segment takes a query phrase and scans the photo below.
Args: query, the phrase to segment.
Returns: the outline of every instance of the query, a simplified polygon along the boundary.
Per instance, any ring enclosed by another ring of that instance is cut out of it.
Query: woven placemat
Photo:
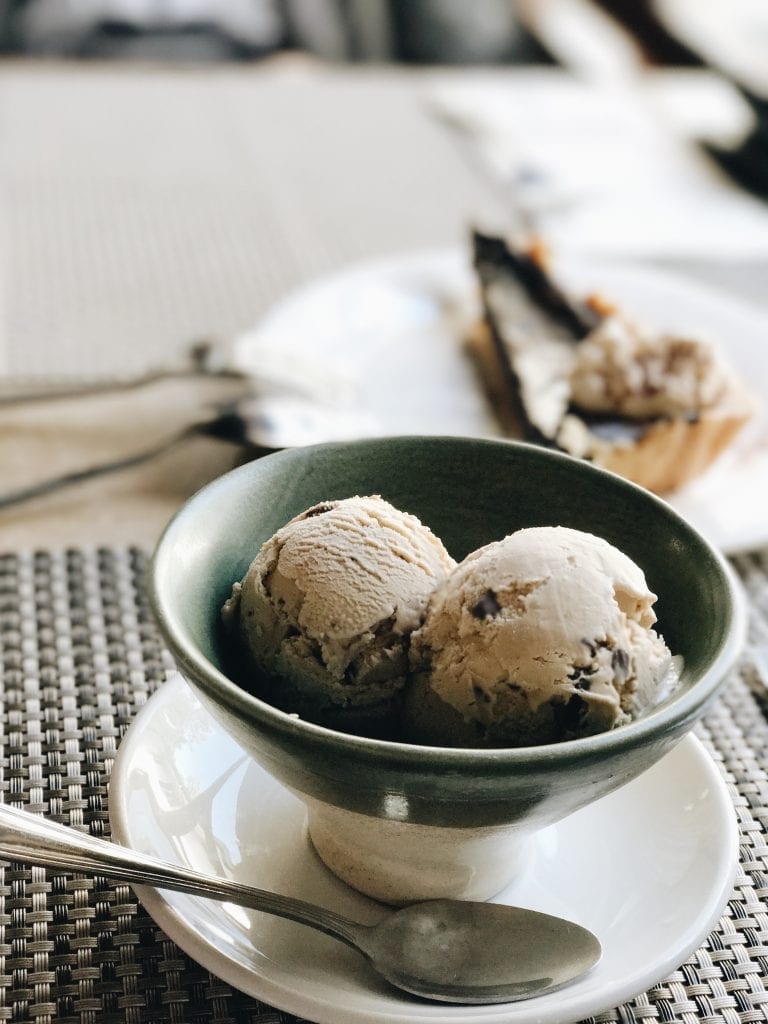
[[[109,835],[108,786],[117,748],[133,717],[173,667],[155,628],[145,595],[146,552],[133,548],[106,548],[94,550],[41,551],[0,555],[0,693],[2,697],[2,797],[71,825],[85,826],[95,835]],[[0,868],[0,1021],[93,1024],[293,1024],[298,1020],[236,991],[186,956],[152,921],[127,885],[21,864]],[[768,731],[766,690],[755,666],[747,660],[697,730],[725,778],[735,806],[741,833],[741,864],[733,895],[717,929],[692,957],[661,984],[593,1021],[629,1024],[652,1021],[691,1024],[747,1024],[768,1019],[768,845],[765,838],[768,821]],[[760,644],[768,635],[768,552],[735,560],[752,605],[752,640]]]

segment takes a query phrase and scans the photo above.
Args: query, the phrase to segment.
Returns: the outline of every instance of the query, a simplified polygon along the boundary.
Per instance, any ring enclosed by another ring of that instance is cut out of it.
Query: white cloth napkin
[[[556,69],[520,70],[505,77],[480,74],[465,78],[432,82],[427,100],[475,152],[497,192],[507,196],[512,211],[516,205],[557,251],[574,251],[647,258],[746,260],[768,258],[768,205],[737,187],[702,153],[696,139],[735,142],[749,130],[752,116],[748,106],[731,86],[710,73],[698,71],[665,71],[589,83]]]

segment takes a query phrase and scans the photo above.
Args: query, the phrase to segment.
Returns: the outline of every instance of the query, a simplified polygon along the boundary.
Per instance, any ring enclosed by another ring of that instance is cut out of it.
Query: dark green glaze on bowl
[[[150,585],[151,601],[160,629],[182,672],[228,731],[280,781],[303,794],[364,814],[383,817],[393,805],[412,822],[461,827],[519,822],[532,826],[549,824],[635,777],[663,756],[692,726],[717,693],[744,643],[746,614],[733,574],[723,557],[662,500],[616,476],[569,457],[526,444],[447,437],[398,437],[286,450],[238,468],[205,487],[182,508],[165,530],[153,558]],[[433,528],[457,560],[479,546],[525,526],[561,525],[596,533],[624,551],[644,569],[650,587],[658,596],[658,625],[672,651],[686,662],[681,685],[670,699],[639,720],[608,733],[554,745],[500,750],[465,750],[418,746],[352,736],[290,717],[240,688],[226,676],[219,641],[219,612],[233,582],[241,578],[262,542],[293,516],[318,501],[377,493]]]

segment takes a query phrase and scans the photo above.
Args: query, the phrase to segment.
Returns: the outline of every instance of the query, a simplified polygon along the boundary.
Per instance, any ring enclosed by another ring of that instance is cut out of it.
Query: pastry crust
[[[597,464],[660,494],[677,489],[703,473],[733,440],[750,417],[736,411],[717,406],[702,413],[698,419],[693,421],[682,418],[660,419],[652,422],[638,440],[631,444],[596,442],[589,456]]]
[[[587,420],[571,410],[566,414],[556,440],[557,446],[573,455],[587,459],[650,490],[661,494],[677,489],[702,474],[731,443],[753,415],[754,403],[750,394],[735,382],[730,382],[718,403],[701,412],[695,419],[683,417],[660,418],[638,425],[633,438],[608,441],[596,434]],[[512,368],[504,353],[503,341],[495,337],[487,321],[479,321],[466,340],[467,349],[478,369],[503,430],[511,437],[525,437],[524,417]]]

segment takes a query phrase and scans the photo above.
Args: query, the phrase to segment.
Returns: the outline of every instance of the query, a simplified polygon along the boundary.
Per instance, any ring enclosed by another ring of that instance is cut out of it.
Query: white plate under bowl
[[[613,1008],[665,978],[697,948],[715,926],[731,892],[737,864],[737,825],[725,783],[699,741],[690,734],[662,761],[632,783],[538,834],[526,871],[496,899],[571,918],[596,932],[604,947],[604,958],[590,974],[560,991],[525,1001],[492,1006],[464,1007],[417,1001],[386,985],[354,950],[308,928],[228,904],[144,887],[138,890],[150,915],[185,952],[235,988],[283,1010],[323,1024],[566,1024]],[[349,889],[326,869],[309,846],[303,805],[260,768],[223,732],[178,674],[164,684],[140,712],[120,746],[111,781],[110,814],[114,838],[122,844],[192,868],[313,901],[369,924],[382,915],[381,906]]]
[[[234,362],[258,375],[273,375],[336,403],[324,440],[354,437],[356,417],[343,415],[365,410],[365,434],[446,434],[493,437],[500,431],[461,340],[478,315],[478,298],[467,251],[445,250],[397,256],[357,265],[309,284],[285,298],[254,328],[235,341]],[[625,312],[661,330],[702,333],[716,341],[735,370],[763,400],[768,393],[768,315],[735,299],[673,274],[635,264],[584,259],[575,264],[561,261],[557,271],[574,294],[598,292],[618,302]],[[768,545],[768,408],[762,412],[712,468],[693,483],[664,497],[710,540],[729,554]],[[299,433],[297,444],[314,439]]]

